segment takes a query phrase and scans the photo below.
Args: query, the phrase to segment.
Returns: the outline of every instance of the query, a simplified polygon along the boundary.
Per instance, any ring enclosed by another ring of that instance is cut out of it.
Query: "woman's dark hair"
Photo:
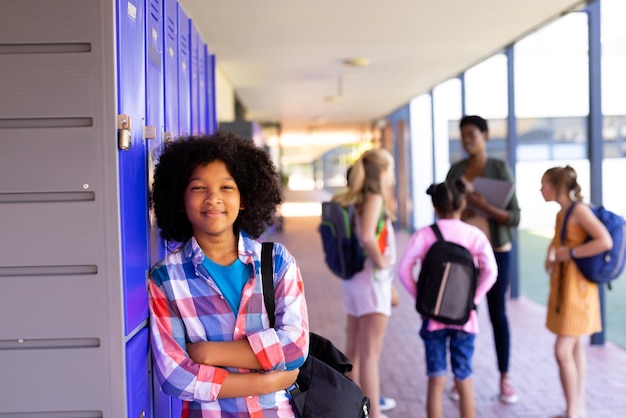
[[[433,205],[440,214],[450,214],[461,209],[465,198],[466,184],[461,180],[459,179],[453,182],[445,182],[437,184],[432,184],[427,190],[427,194],[431,196],[432,202]]]
[[[481,132],[488,132],[488,125],[487,121],[483,118],[479,116],[475,115],[468,115],[461,118],[459,125],[459,129],[466,125],[473,125],[477,127]]]
[[[216,160],[224,162],[238,187],[241,195],[241,202],[245,209],[241,210],[232,228],[236,234],[242,230],[257,239],[269,225],[273,224],[277,205],[281,202],[281,186],[278,173],[268,154],[254,144],[252,140],[242,138],[231,132],[221,130],[209,135],[185,136],[165,145],[155,170],[151,196],[151,203],[154,209],[161,236],[164,240],[182,243],[193,237],[192,227],[185,213],[184,204],[184,193],[193,170],[200,165],[205,165]]]

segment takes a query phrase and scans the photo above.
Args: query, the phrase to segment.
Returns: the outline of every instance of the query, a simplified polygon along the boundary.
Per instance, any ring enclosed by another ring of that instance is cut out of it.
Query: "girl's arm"
[[[486,236],[481,231],[476,231],[476,237],[474,247],[475,255],[477,259],[479,268],[477,288],[475,294],[474,303],[477,305],[496,282],[498,272],[495,257],[492,246]]]
[[[199,363],[207,365],[226,367],[242,368],[254,370],[262,369],[261,363],[258,360],[247,339],[232,341],[201,341],[193,343],[188,343],[186,346],[190,358]]]
[[[185,401],[208,402],[216,400],[223,384],[229,374],[225,369],[200,364],[191,359],[185,350],[185,328],[175,303],[170,301],[162,287],[162,283],[168,279],[165,266],[152,272],[149,282],[150,336],[155,372],[164,392],[171,396]]]
[[[423,252],[423,240],[421,239],[422,231],[418,231],[412,235],[406,247],[406,249],[398,264],[397,272],[400,282],[406,290],[413,298],[417,298],[417,283],[414,277],[414,269],[416,265],[422,258],[420,254]]]
[[[278,371],[267,373],[261,373],[257,372],[249,373],[229,373],[222,385],[217,398],[230,398],[261,395],[276,392],[290,387],[296,380],[299,370],[292,370],[290,371]]]
[[[572,222],[581,226],[589,236],[590,240],[573,248],[576,258],[581,257],[588,257],[599,254],[612,248],[613,243],[610,235],[607,229],[588,206],[584,204],[576,204],[567,223]],[[555,257],[556,261],[565,261],[571,258],[569,247],[563,246],[555,249]]]
[[[383,199],[382,195],[376,194],[368,194],[361,208],[361,217],[360,240],[365,250],[377,269],[384,269],[391,266],[390,262],[381,252],[378,243],[378,239],[376,235],[377,228],[381,213],[383,209]]]

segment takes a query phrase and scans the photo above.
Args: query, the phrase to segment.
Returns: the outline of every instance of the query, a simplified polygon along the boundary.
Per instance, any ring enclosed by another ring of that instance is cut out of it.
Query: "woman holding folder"
[[[519,225],[520,217],[520,210],[514,189],[514,181],[512,172],[507,162],[499,159],[488,157],[486,146],[489,134],[487,121],[482,116],[463,116],[460,123],[462,145],[467,157],[453,164],[448,172],[446,180],[451,181],[462,179],[468,186],[466,197],[468,206],[461,215],[461,219],[480,228],[489,238],[494,251],[498,268],[498,275],[496,283],[487,294],[487,299],[490,318],[493,328],[494,339],[500,375],[500,401],[506,403],[515,403],[519,399],[516,392],[508,377],[510,350],[510,336],[505,301],[509,283],[509,272],[513,235],[513,229]],[[490,192],[499,189],[499,193],[491,193],[488,198],[478,191],[480,183],[492,185]],[[453,389],[450,395],[454,400],[458,395]]]

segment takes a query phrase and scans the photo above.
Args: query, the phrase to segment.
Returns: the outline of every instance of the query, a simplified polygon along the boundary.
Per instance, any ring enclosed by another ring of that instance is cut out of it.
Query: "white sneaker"
[[[453,386],[450,391],[449,394],[449,398],[454,401],[459,401],[460,399],[460,395],[457,389],[456,390],[456,386]]]
[[[396,403],[395,399],[387,397],[382,397],[381,395],[379,404],[380,406],[380,411],[387,411],[391,410],[395,408],[397,403]]]

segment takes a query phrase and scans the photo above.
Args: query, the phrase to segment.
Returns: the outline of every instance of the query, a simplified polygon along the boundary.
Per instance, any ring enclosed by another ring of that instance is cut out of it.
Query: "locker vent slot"
[[[82,53],[91,52],[92,48],[91,43],[34,43],[32,44],[0,44],[0,54],[43,54],[66,53]]]
[[[89,127],[93,127],[93,118],[89,117],[75,117],[71,118],[36,118],[4,119],[0,119],[0,129],[12,129],[27,128],[31,129],[36,128],[66,128]]]
[[[86,275],[94,275],[98,273],[98,269],[96,265],[68,265],[64,266],[16,266],[0,267],[0,277],[20,277],[31,276],[35,277],[44,276],[63,276]]]
[[[63,349],[86,348],[95,348],[100,347],[101,343],[100,338],[68,338],[66,339],[29,339],[7,340],[0,340],[0,350],[18,350],[41,349]]]
[[[22,193],[0,193],[0,203],[40,203],[51,202],[58,203],[62,202],[95,201],[95,193],[93,192],[83,191],[85,192],[44,192]]]
[[[9,413],[4,413],[0,412],[0,418],[70,418],[103,418],[103,411],[58,411],[56,412],[31,412]]]

